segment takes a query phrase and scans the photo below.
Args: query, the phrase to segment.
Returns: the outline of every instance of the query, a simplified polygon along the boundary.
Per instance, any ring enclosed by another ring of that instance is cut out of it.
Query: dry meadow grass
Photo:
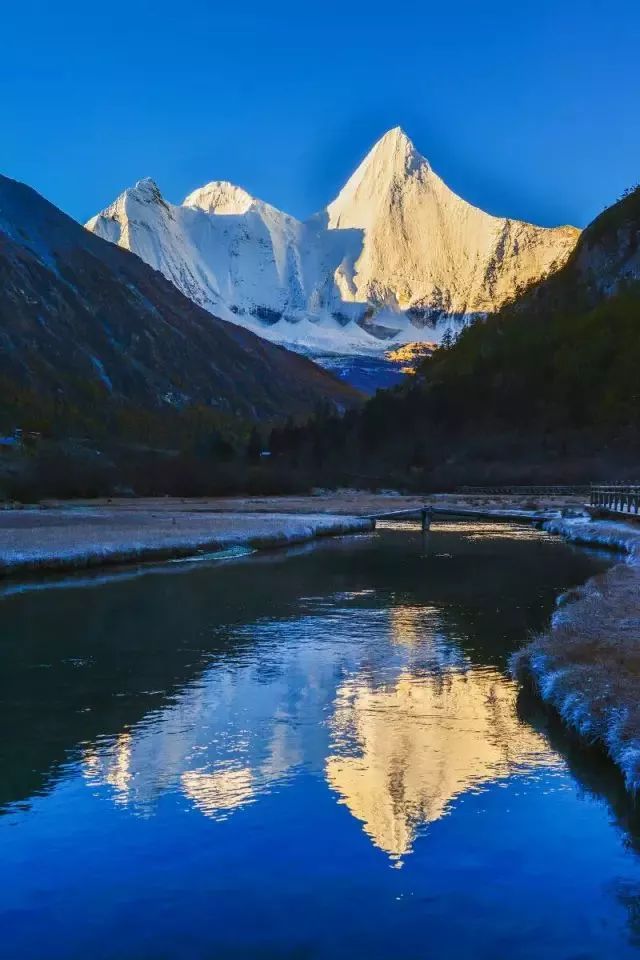
[[[629,787],[636,789],[640,784],[640,565],[622,563],[593,578],[582,587],[571,591],[561,599],[549,630],[537,636],[511,659],[513,672],[522,680],[532,680],[545,700],[556,708],[567,723],[586,739],[603,744],[623,772]]]

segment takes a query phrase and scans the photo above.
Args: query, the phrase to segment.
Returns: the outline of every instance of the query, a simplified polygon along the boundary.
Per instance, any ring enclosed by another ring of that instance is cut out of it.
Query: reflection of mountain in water
[[[101,739],[84,751],[83,764],[84,777],[91,785],[108,787],[115,802],[129,806],[142,816],[151,814],[160,795],[170,791],[182,793],[203,815],[219,818],[255,799],[273,784],[286,778],[295,767],[320,753],[313,743],[303,742],[302,732],[308,722],[312,730],[318,730],[329,692],[335,688],[332,662],[325,663],[317,647],[294,645],[279,650],[268,645],[262,648],[262,660],[221,665],[210,670],[200,681],[184,690],[169,707],[150,715],[144,722],[114,738]],[[282,637],[286,636],[286,625],[279,624]],[[321,757],[327,748],[323,741]]]
[[[181,784],[184,793],[205,816],[218,817],[221,812],[234,809],[250,801],[254,794],[254,778],[250,767],[221,769],[213,773],[207,773],[196,771],[186,771],[181,778]]]
[[[327,779],[376,845],[397,859],[409,852],[420,826],[443,817],[455,796],[512,773],[515,768],[550,763],[549,750],[544,738],[520,722],[516,714],[516,687],[495,669],[487,668],[414,675],[405,670],[393,682],[379,687],[362,683],[359,677],[350,678],[339,688],[333,721],[334,753],[326,762]],[[358,755],[351,753],[355,743]]]
[[[386,610],[334,607],[324,613],[290,622],[265,621],[249,626],[256,642],[249,658],[217,664],[164,708],[116,738],[99,741],[85,751],[83,769],[87,782],[108,787],[115,801],[149,816],[161,794],[173,791],[207,817],[221,819],[287,781],[303,766],[324,777],[378,847],[397,858],[409,853],[420,826],[442,817],[454,796],[507,774],[517,766],[551,762],[544,738],[517,719],[514,687],[494,666],[472,667],[438,607],[397,605]],[[355,595],[342,594],[342,603],[359,602]]]
[[[439,671],[453,665],[461,666],[466,662],[460,647],[453,641],[451,624],[444,625],[442,611],[434,606],[420,606],[398,605],[389,609],[389,640],[395,646],[405,647],[412,663],[416,662],[421,666]]]

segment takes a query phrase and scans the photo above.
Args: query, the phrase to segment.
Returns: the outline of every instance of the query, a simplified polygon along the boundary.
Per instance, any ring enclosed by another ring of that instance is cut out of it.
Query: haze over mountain
[[[195,302],[214,313],[302,351],[353,354],[382,351],[391,344],[440,338],[445,330],[497,310],[525,287],[562,267],[580,234],[574,227],[545,228],[487,214],[453,194],[399,127],[392,129],[379,140],[331,204],[304,223],[228,183],[216,180],[191,193],[180,206],[166,202],[153,180],[142,180],[86,224],[89,230],[133,252],[162,273]]]
[[[0,371],[2,385],[4,429],[25,422],[29,402],[46,420],[46,411],[74,410],[80,422],[89,417],[102,424],[113,409],[154,411],[163,415],[195,406],[229,416],[250,419],[272,418],[311,411],[318,402],[330,401],[341,408],[359,399],[356,393],[305,358],[275,346],[234,325],[218,319],[201,309],[140,259],[91,234],[27,186],[0,176]]]

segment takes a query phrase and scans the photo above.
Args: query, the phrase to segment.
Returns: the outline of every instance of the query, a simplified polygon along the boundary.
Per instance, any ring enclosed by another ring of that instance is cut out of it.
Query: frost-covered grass
[[[621,563],[561,597],[549,628],[512,657],[511,670],[522,681],[531,681],[544,700],[553,706],[567,724],[587,741],[601,744],[623,773],[627,786],[635,792],[640,786],[640,528],[617,522],[558,521],[545,524],[547,529],[578,543],[598,545],[621,550],[628,554],[627,562]]]
[[[580,517],[571,519],[555,518],[545,523],[544,527],[548,532],[560,535],[571,542],[581,545],[590,546],[597,546],[626,553],[630,563],[640,563],[640,524],[636,525],[623,521],[609,521],[601,520],[593,521],[586,517]]]
[[[232,513],[218,514],[186,507],[172,511],[138,506],[128,507],[62,507],[48,510],[0,511],[0,575],[13,575],[27,571],[76,569],[133,562],[199,556],[226,549],[242,547],[264,549],[301,543],[318,537],[366,531],[373,527],[367,518],[324,514],[297,515],[281,513]]]

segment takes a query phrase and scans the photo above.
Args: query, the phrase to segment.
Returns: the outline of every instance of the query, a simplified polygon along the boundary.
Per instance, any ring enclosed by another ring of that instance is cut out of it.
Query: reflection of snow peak
[[[509,774],[517,767],[550,762],[544,739],[518,721],[515,710],[516,687],[495,670],[448,671],[441,675],[413,676],[406,672],[391,684],[377,688],[361,684],[359,678],[347,681],[339,690],[333,724],[336,742],[357,744],[359,756],[335,754],[327,760],[326,778],[375,844],[396,859],[409,853],[419,828],[444,816],[452,800],[464,792]]]
[[[249,801],[253,796],[253,776],[250,768],[227,768],[211,773],[188,771],[181,776],[181,784],[185,795],[191,799],[196,807],[207,816],[216,817],[221,812],[231,810]]]
[[[192,192],[181,205],[167,204],[153,180],[142,180],[86,224],[89,230],[132,251],[172,281],[186,295],[215,314],[255,330],[267,338],[304,351],[346,353],[378,352],[408,341],[438,341],[445,329],[497,309],[521,288],[562,266],[580,234],[572,227],[546,228],[492,216],[458,198],[440,179],[402,131],[396,127],[378,141],[327,209],[303,223],[227,182],[217,180]]]
[[[366,599],[373,591],[364,588],[306,600],[315,612],[288,620],[263,620],[236,628],[235,638],[244,655],[215,663],[198,681],[175,696],[171,703],[115,738],[99,741],[85,751],[83,769],[87,783],[106,787],[115,801],[148,816],[163,793],[182,795],[196,811],[212,819],[223,819],[288,783],[302,767],[311,771],[337,794],[376,845],[396,859],[408,853],[421,826],[443,816],[454,797],[524,767],[555,762],[541,737],[518,720],[515,710],[516,686],[493,668],[474,668],[450,637],[438,606],[366,607]]]
[[[333,694],[332,667],[320,652],[302,644],[277,653],[285,659],[281,668],[269,682],[265,682],[263,658],[241,665],[218,665],[205,674],[201,681],[182,692],[174,702],[125,733],[87,748],[83,760],[83,774],[90,785],[107,787],[115,802],[129,806],[138,814],[151,815],[160,796],[166,792],[181,792],[203,815],[213,818],[225,817],[267,792],[273,785],[286,779],[305,756],[300,725],[294,721],[296,709],[306,718],[309,712],[314,714],[312,729],[319,729],[326,698]],[[306,757],[315,751],[307,743]],[[269,657],[269,643],[262,655]]]
[[[132,738],[130,732],[123,732],[108,746],[108,760],[105,764],[104,752],[93,749],[87,750],[84,757],[84,773],[87,780],[91,783],[104,783],[113,788],[116,803],[126,803],[131,784],[131,750]]]

